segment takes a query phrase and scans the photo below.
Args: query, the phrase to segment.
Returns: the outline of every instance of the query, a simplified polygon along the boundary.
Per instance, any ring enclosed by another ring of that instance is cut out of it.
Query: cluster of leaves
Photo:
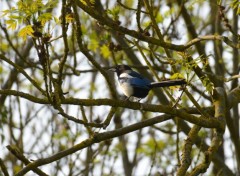
[[[7,29],[15,30],[18,26],[24,26],[19,31],[18,36],[22,37],[25,41],[28,35],[29,36],[34,37],[34,31],[33,24],[37,22],[38,22],[43,26],[48,22],[54,19],[56,23],[60,21],[55,16],[54,18],[52,14],[47,12],[48,10],[53,8],[57,5],[58,1],[56,0],[51,0],[44,4],[42,0],[37,0],[31,1],[33,0],[27,0],[23,1],[19,0],[16,4],[18,6],[14,7],[10,8],[12,9],[3,10],[2,13],[1,17],[7,16],[6,17],[8,18],[5,22],[7,26]]]
[[[236,10],[236,15],[240,15],[240,4],[239,0],[233,0],[230,5],[231,7],[232,8]]]

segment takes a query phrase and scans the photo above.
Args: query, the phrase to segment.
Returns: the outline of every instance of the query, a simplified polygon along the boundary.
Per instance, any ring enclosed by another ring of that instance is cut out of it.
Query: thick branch
[[[159,112],[169,114],[175,116],[177,116],[182,119],[197,125],[208,128],[221,128],[221,125],[218,120],[217,120],[213,118],[199,118],[196,116],[192,115],[188,113],[182,109],[176,109],[169,106],[162,105],[144,104],[136,102],[132,102],[123,100],[101,99],[84,99],[68,98],[62,100],[62,104],[78,105],[85,106],[97,106],[106,105],[114,107],[120,107],[127,108],[135,110],[141,110],[155,112]],[[16,91],[4,90],[0,90],[0,94],[13,94],[17,96],[21,96],[27,99],[30,99],[34,101],[38,101],[43,104],[48,104],[49,102],[48,101],[43,99],[39,99],[30,95],[24,93],[20,93]]]
[[[227,99],[227,108],[230,109],[234,106],[235,106],[240,103],[240,86],[238,86],[229,93],[228,92]]]
[[[197,135],[199,131],[201,128],[202,127],[196,125],[192,127],[190,131],[186,140],[185,141],[182,155],[181,164],[181,165],[177,172],[177,176],[182,176],[186,175],[187,170],[189,167],[191,163],[191,153],[193,144],[195,143],[198,136],[199,135]]]
[[[70,98],[62,101],[62,103],[67,104],[78,105],[89,106],[93,106],[108,105],[114,107],[118,107],[129,108],[135,110],[141,110],[155,112],[159,112],[177,116],[180,118],[197,125],[208,128],[220,128],[220,124],[217,119],[211,118],[207,118],[209,119],[203,118],[199,118],[190,114],[189,114],[185,111],[181,109],[177,109],[173,108],[170,106],[161,105],[145,104],[135,102],[131,102],[123,100],[118,100],[102,99],[98,99],[98,101],[97,101],[93,99],[92,100],[86,99],[80,99]]]
[[[14,156],[20,160],[26,165],[30,163],[31,163],[19,150],[17,147],[15,147],[8,145],[7,148]],[[34,168],[33,171],[34,172],[39,175],[42,176],[48,176],[48,175],[39,169],[38,168]]]
[[[208,169],[214,155],[215,154],[222,143],[222,140],[226,124],[225,120],[226,110],[226,96],[223,88],[217,87],[219,88],[214,89],[213,94],[213,101],[215,108],[215,118],[219,120],[220,123],[221,121],[221,128],[215,130],[213,139],[212,140],[211,145],[205,153],[205,159],[202,163],[195,167],[191,173],[190,172],[190,176],[198,175],[201,173],[205,173],[207,169]]]
[[[1,90],[0,88],[0,95],[13,96],[15,96],[23,98],[35,103],[42,104],[50,104],[48,100],[46,99],[42,99],[27,93],[22,92],[14,90]]]
[[[67,98],[62,100],[62,104],[80,105],[85,106],[97,106],[106,105],[114,107],[120,107],[138,110],[140,109],[145,111],[160,112],[170,114],[176,116],[178,116],[183,119],[203,127],[212,128],[217,128],[221,126],[218,120],[212,118],[212,119],[201,119],[187,113],[187,110],[183,111],[183,109],[173,109],[172,107],[168,106],[161,105],[143,104],[135,102],[129,102],[121,100],[101,99],[81,99],[71,98]],[[44,99],[41,99],[26,93],[21,92],[12,90],[0,90],[0,94],[6,95],[10,95],[19,96],[33,102],[41,104],[49,104],[48,100]],[[240,102],[240,87],[237,87],[228,94],[227,99],[228,100],[227,107],[228,110],[232,108],[232,107]]]
[[[205,36],[199,36],[193,39],[184,45],[185,46],[185,50],[186,49],[202,41],[207,40],[218,40],[222,41],[226,44],[232,47],[233,48],[240,49],[240,44],[235,43],[231,41],[231,40],[224,36],[216,35],[207,35]]]
[[[165,115],[161,115],[163,116],[159,116],[139,122],[129,126],[111,131],[96,134],[93,136],[70,148],[66,150],[60,152],[47,158],[37,160],[29,164],[19,172],[15,175],[18,176],[22,176],[31,170],[35,169],[40,166],[48,164],[58,160],[71,154],[90,146],[95,143],[99,143],[99,142],[111,139],[115,137],[118,137],[126,134],[143,128],[149,126],[151,126],[157,123],[163,122],[172,118],[174,116]]]
[[[120,33],[128,35],[143,41],[160,46],[166,48],[178,51],[182,51],[185,49],[184,45],[177,45],[162,41],[152,37],[147,36],[143,33],[128,29],[119,25],[119,24],[107,16],[105,14],[105,16],[98,12],[99,11],[95,9],[90,7],[90,6],[85,5],[80,1],[75,1],[78,7],[80,7],[80,8],[102,24],[103,24],[111,28],[116,31],[120,32]]]
[[[4,164],[3,160],[0,158],[0,167],[2,171],[2,172],[4,175],[5,176],[9,176],[9,174],[5,165]]]

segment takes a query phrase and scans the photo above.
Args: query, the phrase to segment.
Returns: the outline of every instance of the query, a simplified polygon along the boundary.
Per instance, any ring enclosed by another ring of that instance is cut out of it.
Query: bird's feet
[[[133,97],[133,103],[135,99],[137,101],[135,102],[141,103],[139,102],[143,99],[141,98],[139,98]],[[128,97],[126,97],[125,101],[130,101],[130,100],[132,96]]]

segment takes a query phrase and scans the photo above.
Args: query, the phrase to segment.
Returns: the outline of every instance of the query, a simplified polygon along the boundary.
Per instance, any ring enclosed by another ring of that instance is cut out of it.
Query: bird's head
[[[108,70],[118,73],[117,74],[118,76],[123,73],[126,72],[128,72],[132,70],[128,65],[118,65]]]

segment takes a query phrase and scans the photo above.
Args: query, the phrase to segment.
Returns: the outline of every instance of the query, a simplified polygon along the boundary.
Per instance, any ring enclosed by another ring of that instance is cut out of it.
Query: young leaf
[[[101,50],[101,54],[102,54],[104,58],[108,58],[110,56],[111,52],[110,52],[108,47],[105,45],[104,45],[99,49]]]
[[[34,37],[33,32],[35,31],[33,30],[31,25],[27,25],[27,26],[23,28],[19,31],[18,36],[22,37],[25,41],[28,35]]]
[[[65,18],[67,23],[72,23],[74,20],[73,14],[67,14]]]
[[[38,19],[41,23],[43,27],[44,26],[46,22],[50,21],[52,18],[52,14],[50,13],[43,13],[45,14],[41,14],[38,18]]]
[[[175,73],[169,78],[172,79],[183,79],[185,77],[180,73]]]
[[[17,26],[17,21],[15,20],[9,19],[11,20],[6,20],[7,28],[8,29],[10,29],[15,30]]]

